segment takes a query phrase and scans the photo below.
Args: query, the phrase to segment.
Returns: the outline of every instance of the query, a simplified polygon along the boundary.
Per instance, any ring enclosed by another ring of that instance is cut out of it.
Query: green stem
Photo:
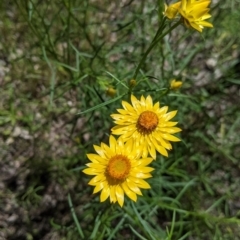
[[[159,35],[162,29],[163,31],[164,26],[165,18],[162,23],[158,30],[149,47],[144,54],[136,69],[134,74],[133,79],[136,79],[137,76],[140,70],[140,69],[146,60],[146,59],[148,55],[158,42],[165,36],[175,28],[179,25],[180,25],[181,21],[182,20],[180,20],[171,27],[165,32],[159,36]]]
[[[140,68],[145,61],[147,56],[154,46],[151,45],[153,45],[153,41],[154,43],[158,37],[163,29],[164,29],[165,25],[164,24],[166,20],[166,18],[163,18],[163,21],[162,21],[160,26],[159,26],[158,30],[155,35],[149,47],[145,53],[144,54],[136,69],[134,74],[133,79],[136,79],[136,77],[140,69]]]

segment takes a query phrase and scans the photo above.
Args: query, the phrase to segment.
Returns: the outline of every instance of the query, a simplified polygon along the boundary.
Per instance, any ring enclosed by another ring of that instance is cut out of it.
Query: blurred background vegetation
[[[146,1],[124,0],[118,1],[100,0],[1,0],[0,5],[0,210],[0,239],[45,239],[65,239],[69,240],[82,239],[210,239],[240,239],[240,137],[240,31],[240,2],[236,0],[227,1],[219,0],[212,1],[211,9],[213,29],[204,29],[203,35],[180,26],[172,32],[151,52],[138,78],[139,83],[133,91],[136,96],[151,94],[155,101],[160,101],[162,105],[168,105],[171,110],[179,110],[176,119],[183,130],[181,134],[182,142],[175,144],[168,158],[160,157],[152,164],[155,168],[154,177],[150,180],[151,190],[143,192],[144,196],[139,198],[136,204],[127,199],[124,207],[112,206],[107,201],[99,204],[99,194],[92,195],[92,188],[86,184],[90,179],[81,172],[87,162],[86,153],[93,152],[92,145],[107,141],[113,124],[110,115],[120,107],[122,97],[109,105],[84,114],[78,114],[111,99],[105,92],[111,86],[117,90],[116,98],[126,92],[125,84],[132,78],[136,66],[158,28],[163,2],[150,0]],[[169,87],[169,81],[174,78],[183,81],[183,88],[178,92],[162,97],[158,89]]]

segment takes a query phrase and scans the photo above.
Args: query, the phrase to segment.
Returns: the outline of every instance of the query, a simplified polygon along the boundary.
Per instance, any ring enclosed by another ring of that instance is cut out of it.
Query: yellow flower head
[[[173,79],[170,84],[170,89],[173,90],[177,90],[182,87],[182,83],[183,85],[182,81],[178,81],[174,79]]]
[[[213,27],[213,25],[205,20],[211,17],[212,16],[208,13],[210,9],[208,7],[211,1],[212,0],[182,0],[181,3],[179,10],[178,10],[183,19],[184,23],[187,27],[191,27],[200,32],[202,32],[203,27]]]
[[[147,157],[149,153],[153,159],[156,159],[156,150],[160,153],[165,156],[169,156],[167,150],[173,149],[170,141],[176,142],[181,140],[176,137],[171,134],[173,134],[181,131],[181,129],[177,127],[173,127],[178,123],[169,121],[171,119],[176,115],[177,111],[172,111],[167,113],[169,107],[165,106],[160,108],[160,103],[158,102],[153,105],[151,96],[148,96],[146,99],[142,96],[140,100],[137,100],[135,96],[131,95],[131,99],[132,105],[125,101],[122,101],[122,105],[124,109],[116,109],[120,114],[112,114],[111,116],[114,120],[117,125],[111,129],[113,134],[120,135],[120,139],[126,142],[132,138],[138,150],[143,158]]]
[[[88,184],[94,186],[95,186],[93,193],[101,192],[100,198],[100,202],[105,201],[109,196],[111,204],[118,202],[122,208],[124,201],[124,193],[132,200],[136,202],[137,198],[137,194],[142,195],[140,188],[149,189],[150,185],[144,180],[153,176],[149,173],[155,169],[147,166],[147,165],[151,163],[153,159],[151,158],[139,158],[139,152],[134,145],[132,140],[127,142],[126,144],[121,140],[117,140],[111,135],[109,139],[109,146],[103,143],[99,146],[94,145],[94,148],[97,154],[87,154],[87,156],[92,163],[85,164],[89,167],[83,170],[83,172],[88,175],[95,175]]]
[[[169,19],[174,19],[176,16],[178,12],[178,10],[181,4],[181,1],[180,1],[178,2],[177,2],[173,4],[170,4],[168,7],[165,3],[165,11],[164,15]]]

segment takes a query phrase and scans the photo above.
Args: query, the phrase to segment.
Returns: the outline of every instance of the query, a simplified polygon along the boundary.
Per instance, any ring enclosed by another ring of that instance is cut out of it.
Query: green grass
[[[158,8],[157,1],[119,1],[61,0],[57,1],[15,0],[0,2],[1,21],[0,26],[0,166],[1,173],[0,198],[0,238],[7,239],[121,239],[173,240],[194,239],[240,239],[239,231],[240,217],[239,199],[240,169],[239,161],[240,145],[239,135],[240,125],[239,99],[240,95],[239,50],[240,41],[239,32],[238,1],[221,1],[211,5],[213,29],[204,29],[202,35],[181,25],[158,43],[148,56],[137,77],[138,85],[132,90],[137,97],[150,94],[155,101],[160,101],[162,106],[167,105],[170,110],[178,110],[178,115],[174,118],[182,129],[180,143],[174,144],[168,158],[159,155],[152,165],[155,169],[149,182],[152,188],[148,190],[143,190],[143,196],[135,203],[125,197],[124,208],[110,204],[109,200],[99,203],[99,194],[92,195],[93,188],[86,183],[91,179],[82,172],[88,160],[85,153],[94,153],[93,144],[107,143],[113,124],[110,114],[121,108],[121,100],[128,100],[128,84],[134,75],[136,67],[157,31],[162,10]],[[165,94],[169,81],[174,78],[184,81],[180,91]],[[117,90],[117,94],[112,98],[106,95],[106,90],[111,85]]]

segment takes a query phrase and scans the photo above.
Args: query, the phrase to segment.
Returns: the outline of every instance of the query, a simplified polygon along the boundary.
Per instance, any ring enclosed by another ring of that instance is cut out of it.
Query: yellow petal
[[[146,181],[142,179],[136,178],[131,177],[130,180],[135,183],[136,183],[137,186],[141,188],[147,189],[151,188],[151,187]]]
[[[141,105],[141,106],[145,107],[146,105],[146,101],[143,95],[142,95],[140,99]]]
[[[125,149],[124,148],[124,142],[119,138],[115,147],[116,147],[116,151],[115,149],[116,154],[122,154],[123,153]]]
[[[121,185],[124,191],[129,198],[135,202],[136,202],[137,198],[137,195],[132,191],[131,191],[125,181],[124,183],[123,181],[122,185]]]
[[[171,127],[167,128],[159,127],[158,129],[163,132],[166,132],[172,134],[182,131],[180,128],[176,127]]]
[[[97,175],[90,180],[88,184],[91,185],[95,186],[97,183],[101,182],[106,180],[106,178],[104,174],[100,174],[98,175]]]
[[[208,13],[209,9],[205,8],[206,9],[200,9],[197,11],[195,11],[194,17],[195,19],[199,19],[203,16]]]
[[[205,27],[209,27],[212,28],[214,26],[210,23],[205,21],[201,21],[200,24]]]
[[[143,158],[140,160],[139,161],[141,164],[141,166],[145,166],[149,164],[153,161],[153,159],[149,157],[150,158]]]
[[[150,164],[153,160],[153,158],[149,157],[150,158],[145,158],[137,159],[136,161],[132,161],[131,165],[133,166],[131,167],[135,167],[139,166],[143,167]]]
[[[107,163],[109,159],[114,155],[115,155],[115,148],[111,148],[107,145],[105,143],[101,143],[101,147],[104,151],[105,156]]]
[[[101,162],[102,163],[104,159],[105,158],[103,158],[96,154],[87,154],[88,159],[94,163],[100,163]]]
[[[181,7],[184,11],[186,9],[187,1],[188,0],[182,0],[181,5]]]
[[[129,112],[123,109],[117,109],[118,112],[123,115],[128,115],[129,114]],[[110,115],[111,117],[112,115],[114,116],[115,114],[112,114]],[[116,115],[117,115],[117,114]],[[113,117],[114,118],[114,117]]]
[[[144,179],[149,177],[148,173],[133,172],[131,173],[131,177],[134,177],[138,179]],[[153,168],[152,172],[154,170]],[[130,176],[129,177],[130,179]]]
[[[139,167],[134,169],[133,168],[132,172],[143,173],[148,173],[153,171],[155,169],[151,167]]]
[[[124,202],[124,192],[122,188],[118,185],[116,187],[116,194],[117,200],[120,206],[122,207]]]
[[[145,158],[149,155],[148,154],[147,145],[144,145],[142,149],[142,157]]]
[[[82,171],[83,172],[88,175],[96,175],[102,171],[95,169],[91,168],[87,168]]]
[[[150,95],[148,95],[146,99],[146,106],[148,109],[152,109],[153,105],[152,99]]]
[[[162,134],[161,132],[158,132],[154,133],[152,138],[151,140],[155,147],[156,149],[158,145],[160,145],[165,148],[167,149],[171,149],[171,145],[166,139],[165,141],[162,137],[161,138]]]
[[[134,112],[135,111],[133,107],[127,102],[126,101],[122,101],[122,105],[126,111],[130,112]]]
[[[116,140],[111,134],[109,138],[109,145],[111,150],[112,148],[113,152],[115,152],[115,146],[117,145]]]
[[[86,166],[89,166],[87,167],[92,168],[104,171],[106,167],[106,164],[103,165],[102,163],[87,163]]]
[[[94,194],[100,191],[104,188],[107,187],[107,183],[105,182],[102,182],[98,183],[95,187],[93,192]]]
[[[166,127],[171,127],[177,125],[178,122],[166,122],[163,124],[161,124],[161,126]]]
[[[117,121],[123,119],[123,115],[121,114],[111,114],[110,116],[115,120]]]
[[[171,119],[177,114],[177,110],[173,111],[172,111],[164,115],[164,119],[165,121],[169,121]]]
[[[160,104],[159,102],[158,102],[154,104],[153,109],[155,111],[157,111],[158,108],[159,110]]]
[[[139,107],[139,105],[140,105],[138,100],[137,99],[134,95],[131,95],[131,100],[132,104],[135,109]]]
[[[200,18],[202,19],[200,20],[204,20],[212,17],[211,16],[210,14],[206,14]],[[212,24],[211,23],[211,25],[212,25]]]
[[[128,140],[125,145],[125,151],[128,155],[132,153],[133,150],[136,150],[134,149],[133,148],[133,139],[132,138]],[[133,154],[136,155],[136,154],[137,153]]]
[[[93,146],[95,150],[101,157],[105,157],[105,151],[100,147],[96,145],[93,145]]]
[[[110,202],[116,203],[115,202],[117,201],[116,194],[115,195],[116,191],[116,186],[114,185],[112,186],[110,186]]]
[[[152,158],[155,159],[156,159],[156,153],[155,148],[153,144],[149,144],[148,147],[148,151]]]
[[[134,192],[139,195],[142,195],[141,191],[134,182],[130,181],[127,179],[126,178],[126,182],[130,190]]]
[[[135,173],[132,173],[130,177],[129,175],[129,179],[131,179],[131,181],[136,181],[134,179],[138,178],[140,176],[142,180],[143,179],[151,178],[153,176],[149,173],[143,173],[140,175],[137,175],[137,172],[135,177]]]
[[[163,107],[159,109],[158,108],[157,114],[161,115],[166,114],[167,110],[168,112],[168,108],[169,107],[165,106]]]
[[[116,126],[111,129],[112,133],[112,134],[116,135],[120,135],[125,133],[125,129],[124,126],[120,126],[118,125]]]
[[[146,189],[150,189],[151,187],[147,182],[141,179],[138,179],[137,185],[141,188]]]
[[[168,140],[171,141],[175,142],[182,141],[180,139],[172,135],[168,134],[162,134],[163,138]]]
[[[195,22],[190,22],[191,27],[195,29],[200,32],[202,32],[202,28],[198,25],[200,24],[196,24]]]
[[[165,148],[159,145],[155,146],[158,152],[164,156],[168,157],[168,153]]]
[[[103,187],[100,197],[100,202],[103,202],[104,201],[109,197],[110,191],[109,187],[105,187],[104,189]]]

